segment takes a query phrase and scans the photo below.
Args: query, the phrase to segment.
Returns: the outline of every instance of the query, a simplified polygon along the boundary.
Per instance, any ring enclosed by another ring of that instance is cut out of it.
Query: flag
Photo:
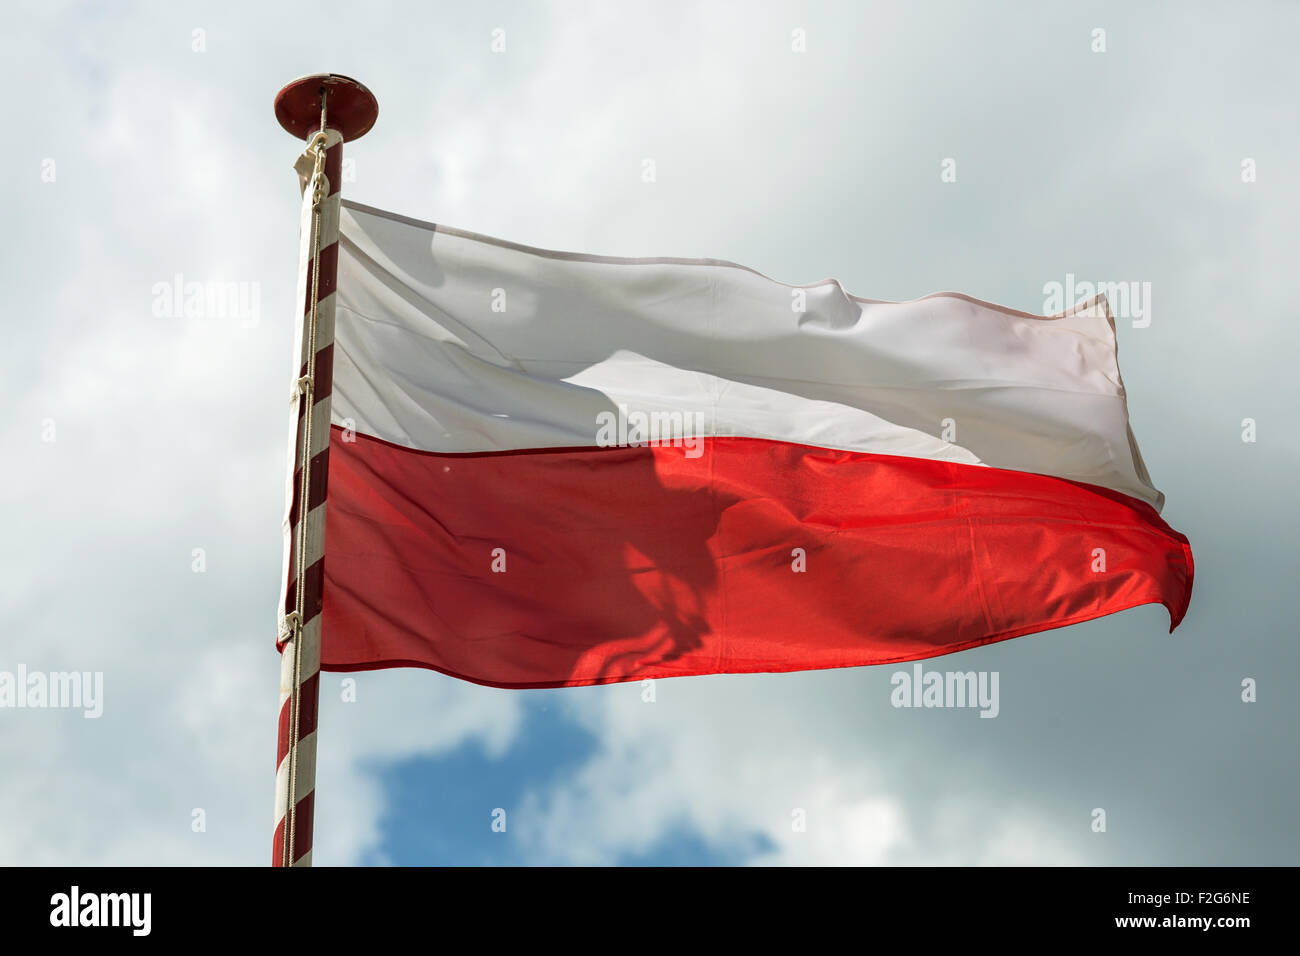
[[[312,568],[321,611],[321,667],[338,671],[412,665],[503,688],[569,686],[684,675],[788,671],[911,661],[1075,623],[1150,602],[1166,606],[1174,629],[1186,613],[1194,575],[1189,542],[1160,518],[1163,496],[1153,487],[1131,432],[1110,307],[1101,296],[1055,317],[1034,316],[948,292],[896,304],[855,297],[833,280],[794,288],[720,260],[615,258],[540,250],[344,202],[339,222],[333,341],[317,358],[317,391],[329,390],[331,428],[313,467],[313,495],[324,508],[324,559]]]

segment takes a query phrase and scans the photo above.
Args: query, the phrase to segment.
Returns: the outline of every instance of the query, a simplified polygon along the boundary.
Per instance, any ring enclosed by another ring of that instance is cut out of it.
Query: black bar
[[[1295,873],[1287,868],[726,869],[720,868],[519,869],[457,868],[342,869],[319,867],[310,870],[114,868],[13,868],[1,870],[0,912],[7,942],[75,936],[82,944],[115,938],[129,944],[145,939],[218,945],[295,947],[309,941],[334,948],[347,939],[400,948],[407,937],[424,949],[492,942],[494,950],[503,938],[529,939],[536,945],[624,943],[687,945],[693,938],[757,939],[768,947],[787,935],[820,946],[846,931],[854,949],[872,948],[890,938],[924,947],[947,940],[975,943],[1097,938],[1185,942],[1197,937],[1229,945],[1244,934],[1286,932]],[[77,887],[79,921],[117,916],[118,926],[52,925],[71,922],[72,887]],[[101,894],[148,894],[148,934],[144,934],[144,897]]]

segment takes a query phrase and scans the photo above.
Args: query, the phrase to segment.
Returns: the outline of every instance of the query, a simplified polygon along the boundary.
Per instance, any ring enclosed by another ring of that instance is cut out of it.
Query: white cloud
[[[888,683],[847,673],[660,681],[653,703],[644,702],[639,684],[584,692],[570,701],[572,714],[599,741],[596,752],[572,776],[531,792],[511,823],[535,861],[601,865],[652,853],[664,839],[692,835],[721,855],[756,864],[840,865],[925,864],[1065,864],[1085,856],[1054,835],[1054,825],[1029,798],[1004,803],[989,779],[997,768],[976,772],[959,760],[943,767],[945,754],[919,737],[898,732],[907,722],[923,729],[929,713],[887,714]],[[974,713],[946,712],[939,719],[970,724]],[[925,766],[917,774],[899,774],[898,763]],[[974,719],[977,730],[993,733],[992,723]]]

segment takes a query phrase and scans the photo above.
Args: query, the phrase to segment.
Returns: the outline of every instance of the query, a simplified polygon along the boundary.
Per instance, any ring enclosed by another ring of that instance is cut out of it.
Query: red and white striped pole
[[[334,330],[343,142],[359,138],[372,127],[379,111],[374,96],[359,82],[333,73],[300,78],[281,89],[275,100],[276,118],[287,131],[308,143],[297,164],[303,194],[297,298],[302,310],[297,328],[299,367],[293,395],[291,470],[284,527],[286,539],[277,643],[282,653],[273,854],[273,866],[311,866],[325,548],[325,517],[330,431]]]

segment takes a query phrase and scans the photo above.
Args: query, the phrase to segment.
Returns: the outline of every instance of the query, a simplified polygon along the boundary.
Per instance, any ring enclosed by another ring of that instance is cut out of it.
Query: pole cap
[[[291,82],[281,89],[275,99],[275,115],[281,126],[300,141],[320,129],[321,91],[326,90],[327,127],[337,130],[346,142],[350,142],[361,137],[373,127],[378,115],[378,104],[376,98],[364,85],[352,78],[337,74],[324,73],[305,76]]]

